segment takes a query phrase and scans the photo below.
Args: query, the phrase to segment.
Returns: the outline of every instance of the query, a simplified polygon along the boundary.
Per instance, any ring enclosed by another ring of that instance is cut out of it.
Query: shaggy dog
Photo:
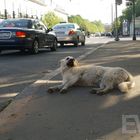
[[[77,60],[71,56],[67,56],[67,57],[61,60],[60,63],[60,67],[63,80],[62,84],[57,86],[51,87],[48,90],[49,93],[56,92],[54,91],[58,91],[61,93],[66,93],[68,88],[75,85],[84,86],[91,86],[93,87],[91,91],[91,93],[102,95],[106,93],[114,88],[118,88],[121,92],[125,93],[129,91],[129,89],[133,88],[135,85],[135,83],[131,74],[124,69],[119,67],[106,67],[91,65],[86,65],[80,66]]]

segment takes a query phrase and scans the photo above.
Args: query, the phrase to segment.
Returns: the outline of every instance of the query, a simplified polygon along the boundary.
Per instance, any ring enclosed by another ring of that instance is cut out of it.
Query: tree
[[[43,16],[42,21],[42,22],[50,28],[60,22],[63,21],[60,17],[59,17],[53,12],[49,12]]]
[[[73,16],[73,15],[69,17],[68,20],[69,22],[76,23],[83,29],[86,31],[84,32],[92,32],[90,33],[99,32],[104,32],[104,25],[100,22],[102,21],[98,21],[92,22],[86,19],[84,19],[79,15]]]
[[[129,6],[123,11],[122,16],[125,21],[127,19],[130,23],[132,20],[132,14],[133,6],[131,5]],[[135,7],[136,17],[140,16],[140,9],[139,11],[140,7],[140,0],[136,0],[136,1]]]

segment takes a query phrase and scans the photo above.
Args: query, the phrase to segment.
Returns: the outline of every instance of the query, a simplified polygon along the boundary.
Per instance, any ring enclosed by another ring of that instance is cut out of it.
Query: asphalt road
[[[47,88],[53,85],[61,83],[61,78],[60,74],[55,76],[49,80],[47,84],[42,83],[36,91],[33,91],[34,96],[29,100],[25,104],[25,96],[18,98],[11,103],[4,111],[0,113],[0,139],[3,140],[140,140],[140,112],[139,110],[140,106],[139,102],[140,98],[140,77],[139,72],[140,64],[139,62],[140,58],[139,41],[120,41],[118,42],[112,42],[105,45],[84,58],[81,62],[87,64],[92,63],[107,66],[121,66],[125,68],[133,74],[136,83],[136,87],[127,94],[123,94],[118,91],[120,90],[112,90],[107,94],[103,96],[99,96],[92,94],[88,94],[92,87],[73,87],[69,89],[67,94],[62,94],[56,93],[52,94],[46,93]],[[29,95],[30,91],[29,89],[26,95],[30,96]],[[89,44],[93,40],[89,40]],[[91,46],[95,46],[92,43]]]
[[[41,50],[39,54],[35,55],[31,55],[27,53],[21,53],[17,51],[7,51],[3,52],[0,56],[0,103],[2,103],[12,98],[18,94],[26,87],[38,79],[42,77],[47,73],[49,73],[59,67],[59,60],[65,57],[66,56],[71,55],[75,57],[77,57],[91,50],[92,49],[97,47],[108,40],[108,41],[113,39],[110,38],[87,38],[86,42],[86,46],[81,46],[77,47],[77,48],[70,45],[66,45],[65,47],[59,47],[56,52],[51,52],[48,50]]]

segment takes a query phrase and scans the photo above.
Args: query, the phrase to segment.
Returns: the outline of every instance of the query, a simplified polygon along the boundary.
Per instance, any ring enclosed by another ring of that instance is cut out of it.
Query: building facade
[[[136,36],[140,36],[140,17],[136,17],[135,22],[135,32]],[[133,20],[130,24],[130,35],[133,35]]]
[[[13,16],[18,17],[36,17],[40,18],[42,14],[44,14],[46,12],[47,6],[48,5],[46,5],[44,0],[2,0],[0,12],[1,17],[4,17],[5,15],[5,11],[6,9],[7,16],[8,18],[12,18]]]
[[[54,13],[65,21],[69,20],[68,19],[68,15],[63,8],[62,8],[56,4],[51,2],[51,0],[0,0],[2,1],[1,3],[0,14],[0,18],[5,18],[5,16],[5,15],[7,16],[6,18],[21,17],[26,17],[39,18],[39,19],[45,14],[49,11],[53,11]]]

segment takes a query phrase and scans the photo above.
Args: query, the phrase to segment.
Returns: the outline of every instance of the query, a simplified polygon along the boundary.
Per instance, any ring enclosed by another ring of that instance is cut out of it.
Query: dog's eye
[[[67,57],[66,60],[69,60],[71,58]]]

